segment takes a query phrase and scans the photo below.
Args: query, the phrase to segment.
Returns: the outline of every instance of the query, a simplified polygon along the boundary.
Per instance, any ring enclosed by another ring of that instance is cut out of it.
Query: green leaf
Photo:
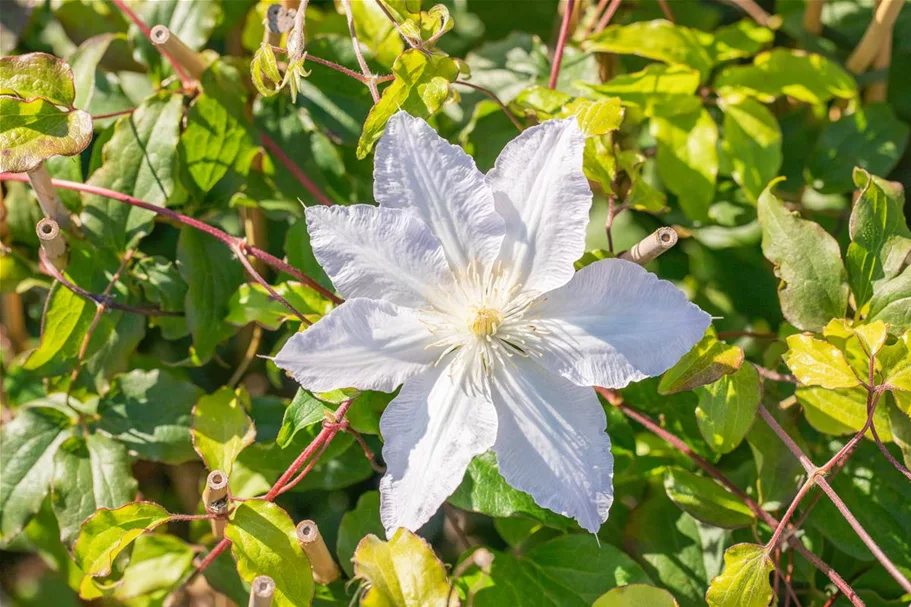
[[[5,56],[0,59],[0,95],[14,95],[23,100],[30,100],[41,98],[52,104],[70,107],[74,104],[76,93],[74,86],[73,72],[66,62],[50,54],[37,52],[14,56]]]
[[[71,544],[78,536],[81,524],[93,513],[100,508],[119,508],[135,499],[138,485],[132,474],[130,458],[124,445],[102,434],[94,433],[85,436],[72,436],[61,444],[54,457],[54,474],[51,485],[53,509],[60,526],[61,538],[64,543]]]
[[[386,533],[380,518],[380,497],[378,491],[368,491],[361,494],[354,509],[347,512],[343,515],[339,526],[336,552],[340,566],[350,578],[354,576],[353,558],[358,545],[363,538],[370,534],[381,536]]]
[[[354,557],[354,577],[364,581],[368,586],[360,604],[367,607],[446,607],[458,604],[458,597],[451,593],[445,569],[426,541],[405,528],[398,528],[388,543],[371,534],[367,536],[358,544]]]
[[[665,117],[657,115],[651,119],[651,133],[657,142],[658,174],[668,189],[678,196],[681,207],[688,217],[695,221],[705,221],[708,217],[708,208],[714,197],[718,168],[718,156],[716,146],[718,135],[718,129],[712,117],[704,108],[696,112]]]
[[[857,167],[854,171],[854,184],[861,190],[852,210],[849,226],[851,243],[848,247],[845,259],[851,286],[858,308],[862,308],[874,295],[880,295],[887,283],[897,277],[905,265],[905,260],[911,252],[911,233],[904,216],[904,190],[900,184],[881,179]]]
[[[659,394],[666,395],[689,390],[714,382],[723,376],[735,373],[742,365],[745,356],[741,348],[729,345],[718,340],[714,329],[710,327],[702,339],[670,369],[662,375],[658,388]]]
[[[473,604],[479,607],[497,607],[503,605],[550,605],[556,607],[587,607],[607,591],[616,587],[639,583],[649,584],[653,581],[632,558],[611,544],[599,544],[594,536],[574,534],[561,536],[534,547],[523,554],[499,553],[495,556],[490,574],[493,584],[477,593]]]
[[[325,404],[306,390],[299,388],[293,400],[286,410],[276,441],[279,446],[283,448],[288,446],[299,431],[314,424],[321,422],[326,419],[325,413],[330,410]]]
[[[249,121],[244,115],[246,95],[240,71],[222,61],[217,61],[206,69],[201,78],[203,93],[197,97],[187,113],[186,127],[180,138],[180,148],[181,158],[196,186],[204,193],[212,189],[231,167],[242,177],[248,172],[254,149]]]
[[[833,318],[842,318],[847,308],[849,291],[847,281],[847,274],[841,259],[840,249],[835,239],[816,223],[800,218],[798,214],[789,212],[772,192],[773,182],[760,196],[758,204],[758,217],[763,230],[762,249],[764,256],[775,265],[775,272],[782,282],[779,291],[782,312],[785,318],[799,329],[807,331],[819,331]]]
[[[701,106],[701,101],[696,95],[700,81],[700,73],[682,65],[651,64],[641,71],[616,76],[606,83],[598,85],[578,81],[575,85],[598,96],[617,97],[625,105],[637,108],[647,117],[659,115],[666,116],[696,112]]]
[[[703,553],[700,529],[696,520],[673,504],[662,489],[653,486],[646,498],[634,509],[624,530],[624,547],[640,562],[648,575],[671,592],[683,607],[695,607],[704,605],[703,597],[707,586],[707,565]]]
[[[85,575],[82,581],[80,594],[84,594],[94,589],[93,578],[105,577],[111,573],[115,559],[127,546],[141,535],[170,520],[171,515],[158,504],[140,501],[131,503],[113,510],[101,509],[96,512],[83,524],[73,549],[73,556]]]
[[[364,159],[383,133],[387,120],[398,111],[403,110],[416,117],[427,118],[438,110],[449,95],[449,85],[457,78],[459,71],[457,64],[449,57],[433,55],[428,56],[417,50],[411,49],[401,54],[395,61],[392,70],[396,78],[383,92],[380,101],[370,110],[357,146],[357,158]]]
[[[873,322],[864,324],[853,327],[853,331],[860,343],[865,354],[870,354],[865,358],[869,359],[869,356],[876,356],[885,344],[888,337],[887,325],[882,321],[875,321]]]
[[[250,584],[258,575],[269,575],[276,583],[273,605],[277,607],[293,607],[301,605],[309,605],[313,596],[314,586],[309,561],[297,540],[295,526],[287,512],[275,504],[259,500],[251,500],[240,504],[235,510],[225,530],[225,537],[232,541],[232,552],[237,562],[237,570],[243,580]]]
[[[652,607],[678,607],[678,604],[671,594],[663,589],[643,584],[628,584],[611,590],[597,599],[591,607],[641,607],[645,605]]]
[[[95,92],[98,66],[107,52],[111,44],[117,36],[109,33],[95,36],[83,42],[80,46],[70,57],[76,92],[75,98],[72,103],[77,108],[90,111],[90,104]]]
[[[237,326],[243,326],[251,322],[255,322],[270,330],[275,330],[288,321],[299,321],[299,318],[282,303],[273,298],[262,285],[257,284],[243,283],[231,298],[228,304],[228,313],[224,321]],[[274,290],[311,322],[316,322],[335,305],[308,286],[298,282],[288,281],[275,285]]]
[[[176,164],[180,122],[183,114],[183,96],[161,92],[146,100],[130,115],[120,118],[115,125],[113,135],[103,148],[103,164],[88,180],[89,185],[111,189],[159,206],[171,202],[176,189]],[[134,247],[140,239],[151,231],[154,212],[136,207],[95,194],[85,194],[83,198],[84,206],[82,217],[83,229],[90,241],[97,246],[122,251]]]
[[[827,126],[820,135],[814,150],[806,162],[806,180],[811,187],[824,194],[848,192],[854,188],[854,181],[851,176],[853,167],[859,167],[875,174],[888,174],[896,165],[906,149],[909,137],[909,126],[897,118],[888,104],[870,104],[861,110],[843,117]]]
[[[0,115],[4,116],[0,130],[0,172],[23,173],[34,169],[45,160],[56,155],[72,156],[83,151],[91,142],[93,131],[91,115],[81,110],[64,111],[49,102],[39,98],[31,101],[23,101],[13,97],[0,96]]]
[[[852,76],[836,63],[820,55],[784,48],[777,48],[756,56],[752,65],[725,67],[716,77],[713,84],[720,96],[727,98],[745,96],[752,96],[765,103],[770,103],[780,96],[786,95],[797,100],[813,104],[822,104],[833,98],[850,99],[857,95],[857,86]]]
[[[732,177],[744,190],[751,201],[755,203],[768,185],[779,173],[782,162],[782,137],[781,130],[773,114],[762,104],[752,99],[746,98],[736,103],[723,103],[724,117],[724,143],[725,149],[732,162]]]
[[[267,42],[263,42],[254,54],[250,67],[252,81],[257,91],[266,98],[275,95],[281,90],[283,83],[283,78],[278,68],[272,46]],[[264,78],[269,80],[268,85]]]
[[[19,533],[28,521],[39,509],[48,491],[53,475],[55,454],[62,442],[75,433],[74,420],[59,409],[42,406],[27,406],[20,409],[17,416],[0,428],[0,441],[3,453],[0,471],[0,541],[7,542]]]
[[[750,57],[758,53],[773,42],[775,34],[771,29],[758,25],[751,19],[743,19],[732,24],[718,28],[713,32],[714,41],[711,49],[715,62],[723,62],[739,58]]]
[[[121,602],[153,593],[164,592],[165,596],[181,582],[193,563],[194,551],[192,547],[180,539],[172,535],[162,533],[141,535],[135,541],[129,565],[125,569],[114,595]]]
[[[882,383],[888,385],[897,390],[911,391],[911,331],[907,331],[899,337],[897,342],[883,349],[879,357],[880,362],[883,368],[883,376]]]
[[[194,446],[208,470],[221,470],[230,477],[234,462],[241,451],[255,441],[256,433],[253,423],[247,414],[246,409],[249,405],[249,396],[242,387],[236,391],[224,386],[214,393],[200,398],[192,411],[192,436]]]
[[[499,473],[496,462],[496,457],[492,451],[474,458],[470,464],[460,485],[448,501],[456,507],[494,517],[525,516],[533,518],[557,529],[575,528],[575,523],[571,520],[554,513],[537,505],[531,496],[511,487]]]
[[[636,55],[672,64],[684,65],[699,71],[703,78],[707,76],[714,64],[714,60],[706,47],[712,44],[713,37],[709,34],[685,27],[675,25],[664,19],[645,22],[638,22],[627,25],[612,25],[592,37],[585,46],[586,51]]]
[[[747,437],[753,456],[758,476],[756,483],[758,501],[763,508],[769,510],[778,510],[787,506],[796,493],[798,485],[806,474],[800,463],[786,447],[764,419],[759,417],[754,422]],[[792,438],[806,451],[806,446],[801,438],[800,434],[794,423],[792,415],[781,415],[778,420]]]
[[[188,287],[173,263],[162,256],[149,256],[138,261],[132,268],[132,275],[140,284],[147,299],[160,306],[163,311],[176,312],[183,312],[185,299]],[[156,316],[150,318],[150,325],[159,327],[164,338],[170,340],[178,339],[189,334],[189,330],[183,317]]]
[[[866,320],[880,320],[889,324],[893,331],[911,327],[911,265],[893,279],[878,285],[869,303],[869,312]]]
[[[819,340],[807,334],[799,334],[787,337],[788,351],[782,356],[785,362],[800,382],[807,386],[821,386],[828,389],[851,388],[859,385],[860,381],[850,367],[842,352],[836,347],[825,341]]]
[[[698,476],[679,467],[670,467],[666,473],[664,483],[665,490],[669,498],[680,508],[695,518],[711,525],[730,529],[749,526],[755,521],[755,515],[740,499],[711,478]]]
[[[706,595],[706,601],[710,607],[767,607],[771,602],[773,594],[769,576],[775,569],[774,563],[761,545],[741,543],[728,548],[724,553],[725,568],[722,574],[714,578]]]
[[[162,370],[145,371],[137,369],[114,378],[110,391],[98,403],[99,428],[123,443],[141,458],[176,464],[195,459],[190,433],[192,408],[201,394],[201,390],[193,384],[186,381],[178,380]]]
[[[699,405],[695,412],[700,431],[708,444],[715,452],[724,454],[733,451],[745,437],[753,422],[761,397],[761,387],[758,373],[752,364],[742,365],[734,374],[724,376],[716,382],[699,388]]]
[[[624,110],[618,98],[608,98],[593,102],[586,99],[578,99],[566,105],[560,115],[565,116],[575,115],[580,128],[587,137],[602,136],[619,129],[623,120]]]
[[[240,265],[229,259],[229,251],[221,242],[209,235],[190,227],[184,227],[180,233],[177,246],[177,262],[180,273],[188,286],[185,302],[186,321],[193,339],[192,356],[199,365],[209,360],[220,342],[228,338],[235,331],[225,321],[229,311],[229,303],[232,296],[243,281],[243,271]]]
[[[823,433],[834,435],[854,434],[863,427],[867,419],[866,390],[861,387],[844,390],[828,390],[818,387],[798,388],[795,394],[805,413],[807,420],[814,428]],[[887,408],[878,406],[874,415],[874,423],[881,439],[886,442],[892,441],[892,437]]]
[[[643,170],[646,165],[646,157],[632,150],[615,150],[617,164],[625,172],[631,183],[624,202],[635,210],[645,211],[651,213],[660,213],[668,210],[666,195],[653,187],[643,176]]]

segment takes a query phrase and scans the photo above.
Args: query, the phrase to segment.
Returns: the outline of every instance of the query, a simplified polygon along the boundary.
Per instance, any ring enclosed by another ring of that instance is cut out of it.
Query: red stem
[[[177,222],[205,232],[227,245],[232,251],[239,248],[246,254],[258,258],[274,268],[290,275],[339,305],[343,300],[312,279],[295,268],[264,251],[250,245],[243,240],[189,216],[146,202],[125,194],[96,186],[54,178],[51,183],[56,187],[103,196],[165,216]],[[27,175],[15,173],[0,173],[0,181],[12,181],[27,182]]]
[[[264,147],[280,161],[316,199],[321,205],[331,206],[334,204],[304,173],[281,149],[273,140],[261,132],[260,137]]]
[[[553,64],[549,84],[549,89],[555,89],[557,83],[561,65],[565,47],[568,39],[570,26],[574,10],[575,0],[567,0],[562,23],[554,55]]]
[[[599,33],[605,29],[615,14],[623,0],[612,0],[611,4],[600,20],[595,28],[595,34]]]
[[[122,0],[113,0],[113,2],[118,8],[123,13],[137,26],[150,41],[152,41],[151,28]],[[159,52],[167,59],[180,79],[184,89],[191,89],[194,82],[176,60],[162,47],[156,47]]]

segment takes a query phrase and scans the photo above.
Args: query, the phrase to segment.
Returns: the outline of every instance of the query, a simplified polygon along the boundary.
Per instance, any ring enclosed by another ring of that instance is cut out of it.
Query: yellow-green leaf
[[[712,450],[718,453],[728,453],[737,447],[746,435],[752,425],[761,396],[761,391],[758,373],[752,364],[742,365],[734,374],[722,376],[717,382],[698,388],[699,402],[696,412],[697,421],[700,432]]]
[[[725,551],[723,573],[713,579],[706,595],[706,602],[711,607],[767,607],[772,599],[773,593],[768,577],[775,569],[773,562],[762,546],[743,543],[732,546]]]
[[[82,592],[87,594],[94,589],[93,578],[109,576],[115,558],[132,542],[141,535],[168,521],[171,516],[165,509],[157,504],[139,501],[131,503],[114,510],[100,509],[84,522],[73,549],[73,556],[85,575],[82,581]]]
[[[561,115],[566,116],[575,115],[581,129],[586,137],[590,137],[604,135],[619,128],[623,120],[624,110],[618,98],[608,98],[595,101],[580,98],[566,105]]]
[[[702,102],[696,95],[700,80],[700,73],[682,65],[651,64],[641,71],[617,76],[603,84],[595,85],[581,81],[573,84],[579,88],[589,91],[598,97],[606,96],[619,98],[625,105],[636,107],[647,117],[658,115],[668,116],[681,113],[688,113],[698,110]]]
[[[0,58],[0,95],[14,95],[24,100],[31,100],[41,98],[55,105],[72,106],[76,95],[72,70],[66,62],[48,53],[35,52],[16,56],[7,56]]]
[[[399,528],[387,543],[370,534],[359,543],[354,556],[354,566],[355,578],[363,580],[370,585],[361,602],[364,607],[448,607],[460,604],[455,593],[450,593],[450,587],[444,567],[427,542],[407,529]]]
[[[874,357],[883,347],[888,336],[887,325],[882,321],[876,321],[854,327],[854,332],[867,353]]]
[[[883,370],[883,383],[889,385],[898,390],[911,391],[911,331],[907,331],[900,336],[896,343],[883,349],[879,357]]]
[[[856,433],[863,427],[867,419],[866,390],[861,387],[849,389],[830,390],[819,387],[798,388],[795,394],[805,413],[808,422],[817,430],[825,434],[840,435]],[[874,422],[878,434],[883,441],[890,442],[893,438],[887,408],[879,405],[874,413]]]
[[[745,356],[741,348],[729,345],[717,339],[714,329],[710,327],[702,339],[670,369],[664,373],[658,387],[658,392],[663,395],[690,390],[716,381],[722,376],[736,372],[742,365]]]
[[[79,153],[87,147],[92,138],[93,128],[91,116],[82,110],[64,111],[49,102],[39,98],[31,101],[23,101],[13,97],[0,96],[0,114],[3,118],[0,124],[0,172],[26,172],[35,168],[43,161],[55,155],[69,156]]]
[[[784,361],[801,383],[807,386],[821,386],[828,389],[851,388],[859,385],[860,381],[854,373],[841,351],[836,347],[828,342],[817,339],[808,334],[800,334],[787,337],[787,342],[789,349],[783,356]]]
[[[247,414],[246,409],[249,404],[249,396],[243,387],[235,391],[225,386],[214,393],[201,398],[193,409],[192,434],[195,449],[209,470],[221,470],[230,476],[234,462],[241,451],[255,440],[256,432],[253,423]]]
[[[275,504],[259,500],[252,500],[241,503],[234,512],[225,530],[225,537],[232,541],[232,551],[236,561],[238,573],[243,580],[250,583],[259,575],[268,575],[276,582],[273,606],[278,607],[295,607],[311,604],[314,588],[310,564],[297,539],[295,526],[287,512]]]
[[[427,118],[437,111],[449,95],[450,85],[458,76],[459,68],[455,61],[446,56],[428,55],[413,49],[401,54],[396,60],[392,70],[396,78],[383,92],[381,98],[368,114],[357,148],[357,157],[363,159],[371,150],[382,134],[390,117],[399,110],[403,110],[416,117]]]
[[[678,603],[667,590],[643,584],[630,584],[612,589],[597,599],[591,607],[641,607],[645,606],[652,607],[677,607]]]

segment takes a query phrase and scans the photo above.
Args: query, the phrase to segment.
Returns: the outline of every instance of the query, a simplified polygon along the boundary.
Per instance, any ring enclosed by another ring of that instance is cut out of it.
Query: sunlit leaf
[[[741,366],[745,356],[741,348],[729,345],[717,339],[714,329],[710,327],[702,339],[670,369],[662,375],[658,388],[659,394],[668,394],[695,389],[700,386],[713,383],[724,375],[735,373]]]
[[[718,128],[711,116],[704,108],[695,112],[670,116],[656,116],[651,119],[651,132],[657,142],[658,173],[667,188],[678,196],[681,207],[690,219],[697,221],[707,220],[708,207],[714,197],[718,168],[718,156],[716,147],[718,136]]]
[[[710,607],[767,607],[771,601],[773,594],[769,576],[775,569],[773,562],[763,547],[755,544],[738,544],[726,549],[724,557],[725,565],[724,572],[713,579],[706,596],[706,601]]]
[[[249,396],[243,388],[236,391],[224,386],[214,393],[200,398],[193,410],[192,417],[192,436],[195,449],[209,470],[221,470],[230,477],[234,462],[241,451],[253,442],[256,435],[256,431],[246,411],[249,401]]]
[[[842,352],[835,346],[806,334],[800,334],[787,337],[788,350],[783,356],[785,362],[801,383],[807,386],[821,386],[828,389],[851,388],[859,385],[860,381],[848,364]]]
[[[0,130],[0,172],[24,172],[32,170],[45,160],[56,155],[75,155],[85,149],[91,141],[93,130],[91,116],[82,110],[65,111],[39,97],[31,101],[23,101],[12,97],[0,96],[0,115],[4,116]]]
[[[69,107],[73,105],[76,97],[73,72],[66,62],[50,54],[37,52],[14,56],[5,56],[0,59],[0,95],[12,95],[24,100],[43,99],[51,104]],[[7,119],[6,108],[2,114]]]
[[[719,453],[728,453],[737,447],[746,435],[753,422],[761,396],[761,388],[758,373],[753,365],[745,364],[733,374],[722,376],[717,382],[698,388],[699,403],[696,413],[699,428],[706,441],[713,450]]]

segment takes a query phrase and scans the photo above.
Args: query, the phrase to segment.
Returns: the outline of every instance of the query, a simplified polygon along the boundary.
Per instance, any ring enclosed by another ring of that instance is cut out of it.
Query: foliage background
[[[375,105],[352,47],[343,3],[313,1],[307,11],[303,69],[280,86],[296,56],[289,34],[272,41],[289,52],[261,48],[266,1],[128,1],[53,0],[3,5],[2,54],[49,53],[72,67],[73,89],[60,62],[2,71],[0,140],[20,165],[4,164],[0,282],[3,300],[3,426],[0,525],[3,600],[23,605],[127,604],[245,604],[251,577],[265,572],[277,580],[285,604],[346,604],[363,596],[365,604],[588,605],[681,604],[850,604],[808,552],[835,570],[867,605],[906,605],[908,593],[838,511],[840,501],[905,579],[911,574],[911,486],[900,470],[910,449],[911,230],[900,184],[911,181],[911,157],[906,153],[911,115],[911,11],[905,9],[873,38],[887,42],[868,65],[856,66],[856,53],[877,7],[866,0],[827,0],[817,24],[812,5],[796,0],[759,3],[668,0],[673,25],[659,2],[576,2],[560,69],[552,67],[566,4],[548,1],[447,0],[444,11],[410,0],[385,3],[408,42],[373,0],[353,0],[352,17],[370,72],[384,76]],[[273,354],[303,322],[244,272],[248,244],[289,262],[284,271],[262,255],[246,262],[310,323],[332,308],[331,285],[311,255],[301,205],[371,201],[371,147],[397,107],[429,118],[441,135],[464,146],[485,172],[518,128],[581,111],[588,136],[584,167],[596,193],[585,262],[627,249],[662,225],[675,226],[682,241],[648,266],[718,318],[702,343],[666,376],[603,395],[616,462],[616,503],[597,540],[505,485],[489,455],[476,459],[450,503],[420,532],[432,548],[408,535],[386,544],[364,538],[379,535],[376,463],[364,455],[382,449],[377,420],[390,396],[376,393],[307,395],[257,354]],[[328,445],[302,482],[270,504],[239,501],[227,534],[235,550],[204,561],[217,542],[201,498],[207,468],[228,471],[235,496],[262,496],[306,447]],[[64,230],[69,250],[60,274],[40,262],[35,225],[43,216],[33,190],[14,176],[43,159],[51,176],[78,184],[58,191],[67,212],[80,219],[82,238]],[[149,26],[163,23],[201,58],[200,86],[185,86],[121,4]],[[314,519],[344,574],[329,586],[310,584],[307,558],[288,536],[299,520]],[[827,473],[838,502],[823,496],[774,429],[777,424]],[[409,556],[415,577],[427,582],[407,601],[384,581]],[[80,184],[112,190],[181,214],[166,216],[87,191]],[[351,398],[346,429],[322,421]],[[64,135],[28,123],[34,104]],[[187,225],[188,216],[224,231],[221,241]],[[797,524],[781,538],[769,515]],[[318,62],[319,58],[345,66],[354,77]],[[597,22],[617,8],[607,28]],[[31,78],[11,85],[15,72]]]

